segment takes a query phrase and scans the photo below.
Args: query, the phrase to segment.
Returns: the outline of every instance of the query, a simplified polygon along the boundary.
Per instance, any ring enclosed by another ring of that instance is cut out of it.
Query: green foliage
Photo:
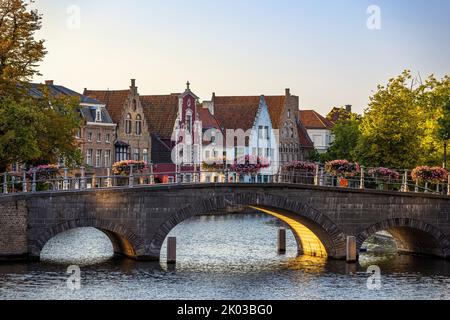
[[[360,127],[361,135],[355,150],[355,157],[366,166],[381,166],[395,168],[411,168],[421,164],[438,164],[442,154],[441,144],[438,138],[438,120],[442,115],[443,105],[450,95],[449,77],[445,76],[440,82],[431,75],[424,84],[415,86],[410,71],[405,71],[399,77],[389,80],[388,86],[379,86],[377,91],[370,99],[369,107],[366,111]]]
[[[38,74],[37,67],[38,63],[42,61],[46,53],[43,40],[35,40],[34,33],[41,29],[41,17],[38,12],[29,9],[30,1],[16,0],[0,0],[0,97],[17,94],[17,84],[29,82],[33,76]]]
[[[10,163],[21,162],[31,164],[57,163],[61,158],[65,159],[67,165],[71,166],[81,163],[81,154],[74,136],[80,124],[80,117],[77,111],[78,101],[72,98],[52,98],[46,97],[42,99],[25,98],[19,101],[10,97],[0,100],[0,170],[4,170]]]
[[[360,129],[361,117],[356,114],[350,114],[348,118],[344,118],[336,123],[332,131],[333,137],[334,135],[334,140],[327,152],[322,158],[322,160],[330,161],[336,159],[347,159],[351,161],[356,161],[355,151],[360,137]]]
[[[28,82],[38,73],[37,66],[45,56],[44,40],[35,40],[34,33],[41,29],[41,16],[36,12],[29,9],[30,2],[21,0],[0,0],[0,170],[5,170],[8,165],[17,162],[32,164],[56,163],[63,157],[68,165],[74,165],[81,162],[81,153],[74,137],[80,125],[79,100],[74,98],[62,97],[52,97],[46,91],[44,97],[39,99],[30,97],[28,89]]]
[[[307,157],[308,161],[315,162],[321,162],[321,154],[314,148],[309,151]]]
[[[437,135],[439,140],[446,141],[450,139],[450,101],[448,101],[444,107],[443,110],[443,115],[438,121],[438,126]]]

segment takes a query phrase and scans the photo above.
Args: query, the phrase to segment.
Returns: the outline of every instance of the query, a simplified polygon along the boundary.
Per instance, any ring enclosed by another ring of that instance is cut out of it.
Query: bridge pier
[[[278,231],[278,253],[281,254],[285,254],[286,252],[286,228],[280,228]]]
[[[347,263],[356,263],[358,259],[356,237],[352,236],[348,236],[346,246],[347,246],[346,251],[346,259]]]
[[[177,257],[176,254],[177,239],[174,237],[170,237],[168,238],[167,247],[167,263],[170,264],[176,264]]]

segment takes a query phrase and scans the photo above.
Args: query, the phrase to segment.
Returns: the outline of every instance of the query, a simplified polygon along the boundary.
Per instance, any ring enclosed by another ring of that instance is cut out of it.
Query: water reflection
[[[114,251],[112,243],[106,234],[94,228],[76,228],[57,235],[54,238],[50,239],[41,252],[41,261],[49,263],[70,264],[85,265],[102,263],[110,259],[114,256]]]

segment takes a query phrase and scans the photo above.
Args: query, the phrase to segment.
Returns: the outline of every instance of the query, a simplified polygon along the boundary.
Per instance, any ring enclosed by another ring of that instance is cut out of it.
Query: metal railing
[[[309,185],[334,188],[367,189],[400,192],[429,193],[450,196],[450,176],[446,183],[431,184],[427,183],[421,183],[412,179],[409,170],[405,170],[401,178],[397,179],[385,179],[368,174],[371,168],[362,168],[360,173],[350,178],[337,177],[327,173],[322,165],[317,165],[315,171],[286,171],[275,174],[241,174],[225,170],[166,172],[135,172],[131,166],[128,175],[113,175],[109,168],[106,175],[86,174],[86,170],[82,168],[74,170],[61,169],[62,174],[49,178],[42,178],[35,172],[7,172],[2,174],[2,179],[0,183],[0,196],[15,193],[36,193],[40,192],[118,188],[132,188],[138,186],[189,184],[222,183],[275,183]],[[161,181],[160,177],[167,177]]]

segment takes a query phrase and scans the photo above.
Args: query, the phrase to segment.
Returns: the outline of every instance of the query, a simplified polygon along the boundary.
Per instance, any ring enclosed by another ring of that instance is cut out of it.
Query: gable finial
[[[188,80],[186,84],[187,86],[187,90],[190,90],[190,83]]]

